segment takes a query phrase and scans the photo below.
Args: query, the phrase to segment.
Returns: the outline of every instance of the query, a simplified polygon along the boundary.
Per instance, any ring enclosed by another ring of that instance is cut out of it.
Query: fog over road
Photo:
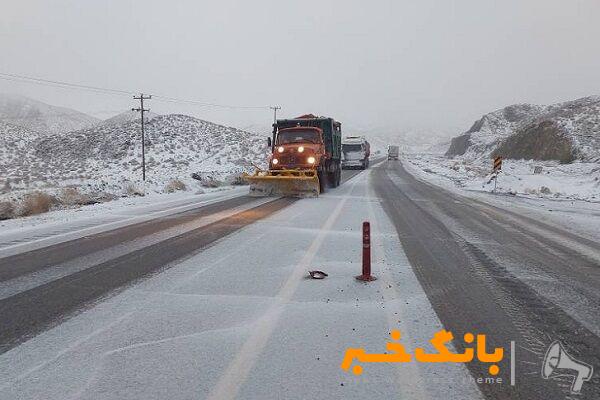
[[[572,357],[600,368],[600,246],[595,242],[521,214],[496,207],[417,180],[404,169],[401,162],[382,161],[365,171],[344,171],[344,184],[314,199],[254,198],[238,195],[188,209],[63,241],[21,252],[0,253],[0,375],[0,399],[188,399],[447,398],[451,399],[480,398],[565,399],[572,381],[570,374],[547,381],[539,375],[547,347],[558,339]],[[505,357],[497,363],[502,383],[476,383],[476,378],[490,378],[488,362],[444,363],[365,364],[360,377],[339,368],[347,347],[362,347],[369,353],[383,353],[392,329],[401,330],[401,342],[411,354],[417,346],[432,351],[429,340],[442,328],[455,334],[449,350],[465,352],[464,333],[486,334],[488,350],[503,347]],[[362,221],[371,221],[374,282],[360,283],[353,278],[361,272]],[[593,399],[600,397],[600,383],[597,372],[576,398]],[[317,269],[330,274],[325,280],[307,279],[307,271]]]

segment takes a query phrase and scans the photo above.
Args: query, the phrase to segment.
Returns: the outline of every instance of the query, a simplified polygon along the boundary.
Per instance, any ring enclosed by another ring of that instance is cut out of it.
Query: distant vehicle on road
[[[388,145],[388,160],[398,160],[399,158],[399,146],[394,146],[390,145],[389,147]]]
[[[340,185],[341,179],[341,144],[342,140],[341,123],[329,117],[318,117],[312,114],[308,114],[291,119],[279,119],[273,126],[273,137],[268,139],[272,154],[269,161],[269,169],[265,171],[258,170],[252,175],[246,177],[250,184],[250,196],[259,196],[280,195],[298,197],[315,197],[325,191],[326,187],[336,187]]]
[[[355,167],[365,169],[369,167],[370,147],[369,143],[363,136],[349,136],[344,139],[342,143],[342,151],[343,155],[342,160],[342,168],[345,169]]]

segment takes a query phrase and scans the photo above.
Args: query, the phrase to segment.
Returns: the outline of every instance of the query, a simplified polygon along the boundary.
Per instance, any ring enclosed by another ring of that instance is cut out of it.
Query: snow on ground
[[[490,180],[491,160],[485,160],[486,164],[475,161],[469,162],[463,159],[451,159],[435,153],[405,153],[402,157],[403,164],[415,177],[453,191],[491,203],[497,206],[518,211],[526,215],[532,215],[543,221],[583,235],[595,240],[600,240],[600,164],[577,162],[566,164],[550,161],[504,160],[502,171],[498,178],[496,192],[492,193],[495,181]],[[533,169],[537,166],[543,167],[541,174],[535,174]]]
[[[9,220],[0,221],[0,256],[7,256],[9,252],[26,249],[30,250],[38,246],[58,243],[67,240],[77,238],[84,234],[96,233],[143,221],[172,213],[181,212],[208,202],[221,201],[227,198],[245,195],[248,191],[248,187],[229,187],[209,189],[204,194],[193,194],[193,192],[178,192],[170,194],[152,194],[142,197],[135,197],[123,198],[105,203],[84,206],[77,208],[57,210],[42,214]]]
[[[444,398],[449,399],[482,398],[464,365],[446,363],[366,364],[360,377],[342,370],[340,365],[347,347],[364,347],[368,353],[383,353],[390,329],[401,329],[403,343],[409,353],[420,345],[432,351],[428,341],[442,327],[402,250],[396,231],[369,187],[367,171],[317,199],[303,199],[266,219],[246,227],[199,253],[101,303],[0,356],[0,397],[26,399],[176,399],[229,398],[250,399],[282,398],[289,399],[358,398],[380,399],[399,398]],[[367,218],[372,221],[373,271],[380,279],[367,285],[353,279],[360,272],[361,224]],[[305,278],[309,269],[325,270],[330,275],[324,281]]]
[[[546,198],[569,200],[582,200],[594,202],[600,202],[600,163],[591,163],[575,162],[571,164],[562,164],[552,161],[516,160],[504,159],[502,169],[497,181],[496,192],[535,198]],[[421,153],[419,154],[406,154],[404,158],[418,170],[430,175],[441,183],[450,183],[465,190],[490,192],[494,187],[494,183],[491,179],[492,159],[481,162],[470,162],[464,159],[451,159],[441,155]],[[535,167],[541,167],[541,173],[534,174]]]
[[[233,189],[248,191],[248,187],[241,187],[226,186],[218,188],[204,189],[203,192],[183,191],[165,194],[151,193],[145,196],[127,197],[123,197],[110,202],[86,205],[74,208],[55,210],[41,214],[7,220],[0,221],[0,228],[5,232],[11,230],[25,229],[49,223],[62,224],[92,217],[96,217],[109,216],[116,213],[137,215],[146,212],[159,210],[167,206],[171,206],[183,202],[203,199],[207,195],[215,193],[227,192]]]
[[[576,100],[545,106],[526,104],[517,104],[483,115],[468,131],[452,140],[449,146],[433,146],[428,149],[411,146],[403,146],[403,164],[414,176],[445,188],[507,208],[518,207],[525,215],[533,214],[544,221],[558,225],[596,239],[600,238],[599,218],[600,210],[600,96],[591,96]],[[492,156],[495,152],[505,155],[501,172],[496,181],[492,178]],[[572,161],[571,163],[562,163],[553,160]]]
[[[489,158],[491,153],[496,150],[507,156],[517,159],[519,154],[529,156],[522,158],[571,160],[575,159],[586,162],[600,162],[600,96],[590,96],[575,100],[544,106],[528,104],[515,104],[487,114],[475,122],[471,128],[463,134],[454,138],[448,150],[448,154],[473,160]]]
[[[86,193],[101,191],[119,195],[129,192],[131,184],[139,189],[142,172],[142,146],[140,135],[140,120],[134,120],[118,125],[99,125],[88,129],[40,138],[29,132],[14,131],[0,125],[0,143],[24,142],[21,146],[11,148],[6,154],[0,153],[0,171],[7,189],[4,197],[14,196],[20,192],[39,189],[50,190],[71,185]],[[177,179],[189,186],[194,185],[193,172],[223,180],[229,176],[253,169],[252,163],[263,163],[266,159],[266,140],[256,135],[187,116],[174,114],[155,117],[146,123],[145,157],[146,165],[146,191],[163,192],[171,181]]]

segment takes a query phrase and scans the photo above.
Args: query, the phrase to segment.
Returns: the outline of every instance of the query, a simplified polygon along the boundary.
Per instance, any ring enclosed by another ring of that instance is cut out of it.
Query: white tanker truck
[[[342,140],[342,169],[356,168],[365,169],[369,167],[370,147],[369,142],[362,136],[348,136]]]

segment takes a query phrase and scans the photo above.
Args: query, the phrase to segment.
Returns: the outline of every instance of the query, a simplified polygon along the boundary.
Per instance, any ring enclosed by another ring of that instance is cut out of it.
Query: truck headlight
[[[304,151],[304,147],[303,146],[299,146],[298,148],[298,152],[301,153]]]
[[[272,164],[275,165],[279,164],[278,163],[278,159],[277,158],[273,158],[272,160]]]
[[[313,156],[309,156],[307,160],[309,164],[314,164],[316,160],[315,159]]]
[[[284,148],[283,146],[279,146],[277,150],[278,150],[279,153],[283,153],[284,152]]]

